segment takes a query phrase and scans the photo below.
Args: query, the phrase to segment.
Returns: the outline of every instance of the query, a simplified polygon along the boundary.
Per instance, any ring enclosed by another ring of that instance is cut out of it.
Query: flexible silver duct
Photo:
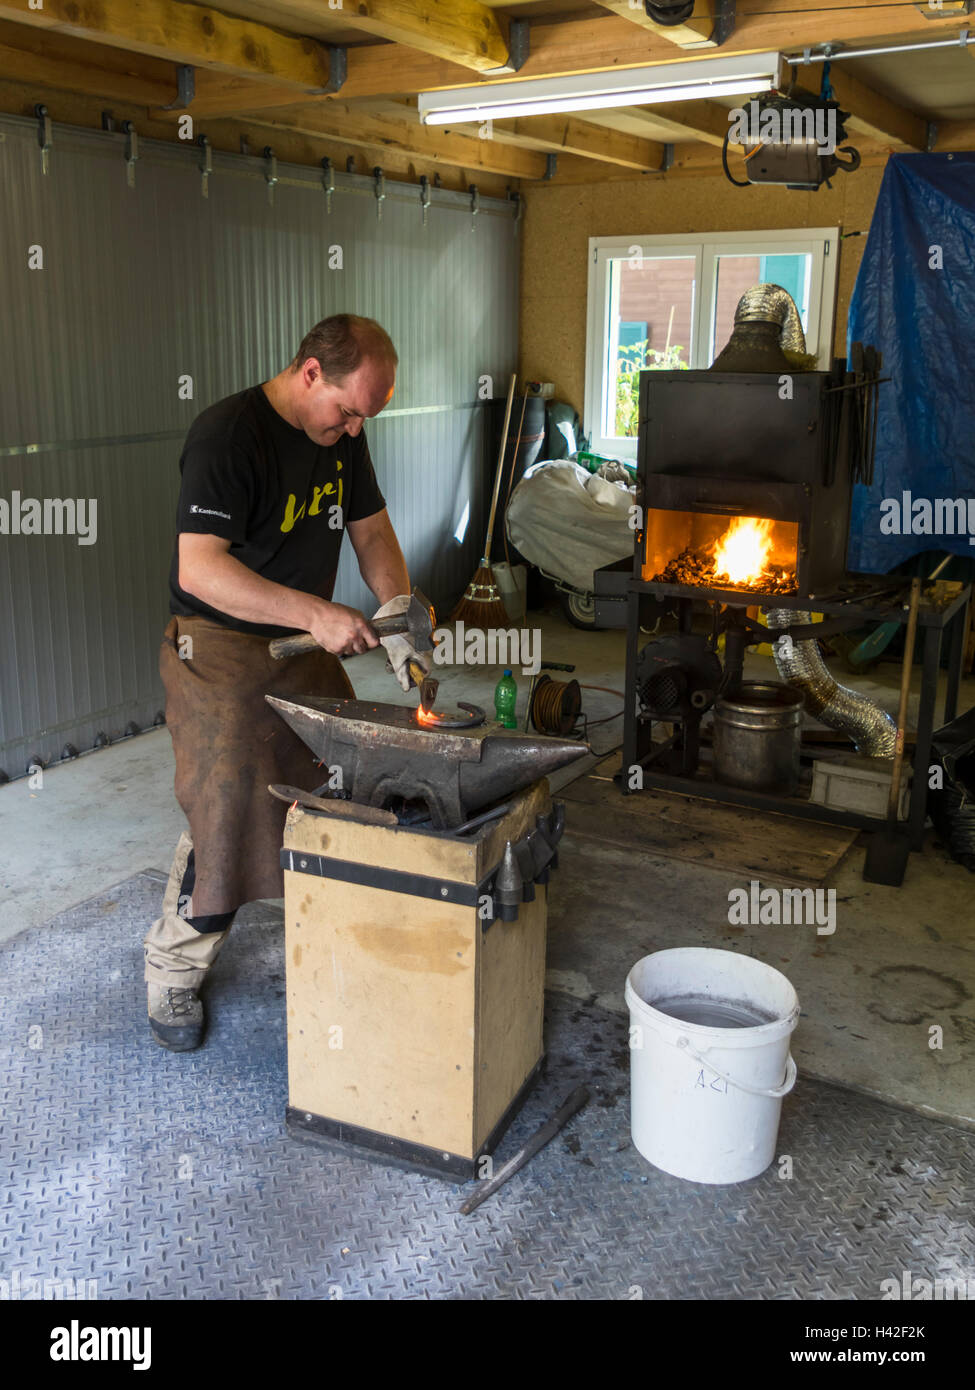
[[[779,674],[787,683],[803,692],[807,711],[824,724],[849,736],[860,754],[871,757],[894,757],[897,725],[886,712],[859,692],[838,684],[830,673],[814,638],[792,643],[791,649],[782,650],[784,644],[773,641],[772,650]],[[767,611],[767,625],[770,630],[812,622],[809,612],[779,609]]]
[[[735,324],[759,321],[780,324],[780,345],[783,349],[806,354],[806,344],[799,314],[792,296],[781,286],[770,283],[764,283],[751,287],[739,300],[734,319]]]
[[[767,372],[779,374],[810,370],[815,366],[815,358],[806,352],[804,335],[797,308],[791,296],[783,287],[768,282],[751,287],[740,299],[736,310],[732,335],[709,369],[719,373],[752,373]]]

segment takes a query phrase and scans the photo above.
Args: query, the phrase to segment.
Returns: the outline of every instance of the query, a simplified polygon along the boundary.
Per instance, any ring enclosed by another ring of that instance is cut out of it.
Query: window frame
[[[692,370],[710,366],[712,347],[711,338],[719,256],[726,255],[766,255],[808,254],[812,256],[809,292],[810,350],[816,352],[818,370],[828,370],[832,358],[838,272],[840,227],[774,228],[705,234],[589,237],[585,383],[583,429],[594,452],[635,460],[638,440],[601,434],[606,375],[616,341],[617,315],[612,315],[609,263],[632,257],[637,246],[645,259],[680,258],[695,260],[695,302],[692,309],[692,331],[688,354]]]

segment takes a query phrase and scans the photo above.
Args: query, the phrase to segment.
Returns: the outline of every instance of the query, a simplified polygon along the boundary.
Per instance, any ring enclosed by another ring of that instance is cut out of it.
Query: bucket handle
[[[787,1058],[785,1078],[781,1086],[774,1088],[764,1088],[751,1086],[721,1071],[691,1046],[690,1039],[681,1035],[676,1042],[676,1046],[712,1071],[717,1076],[738,1089],[753,1095],[778,1099],[783,1097],[791,1091],[797,1078],[797,1067],[790,1053]]]

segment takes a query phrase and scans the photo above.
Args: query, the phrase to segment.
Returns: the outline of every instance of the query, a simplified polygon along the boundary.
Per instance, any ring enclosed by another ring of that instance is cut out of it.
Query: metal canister
[[[716,780],[727,785],[787,795],[795,794],[799,781],[803,694],[786,684],[773,682],[742,682],[735,697],[721,697],[715,703],[713,729],[713,769]]]

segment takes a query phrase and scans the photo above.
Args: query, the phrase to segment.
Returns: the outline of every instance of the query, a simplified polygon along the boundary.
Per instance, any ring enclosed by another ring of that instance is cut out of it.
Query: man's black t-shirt
[[[274,410],[260,386],[254,386],[214,404],[199,415],[189,430],[180,461],[182,479],[177,511],[177,535],[170,572],[170,612],[179,616],[200,615],[236,630],[270,636],[287,635],[295,630],[245,622],[213,609],[178,586],[178,536],[180,532],[210,533],[231,541],[229,554],[265,579],[331,600],[345,525],[380,512],[386,505],[376,479],[364,431],[356,437],[343,436],[334,446],[320,447],[302,430],[291,426]]]

